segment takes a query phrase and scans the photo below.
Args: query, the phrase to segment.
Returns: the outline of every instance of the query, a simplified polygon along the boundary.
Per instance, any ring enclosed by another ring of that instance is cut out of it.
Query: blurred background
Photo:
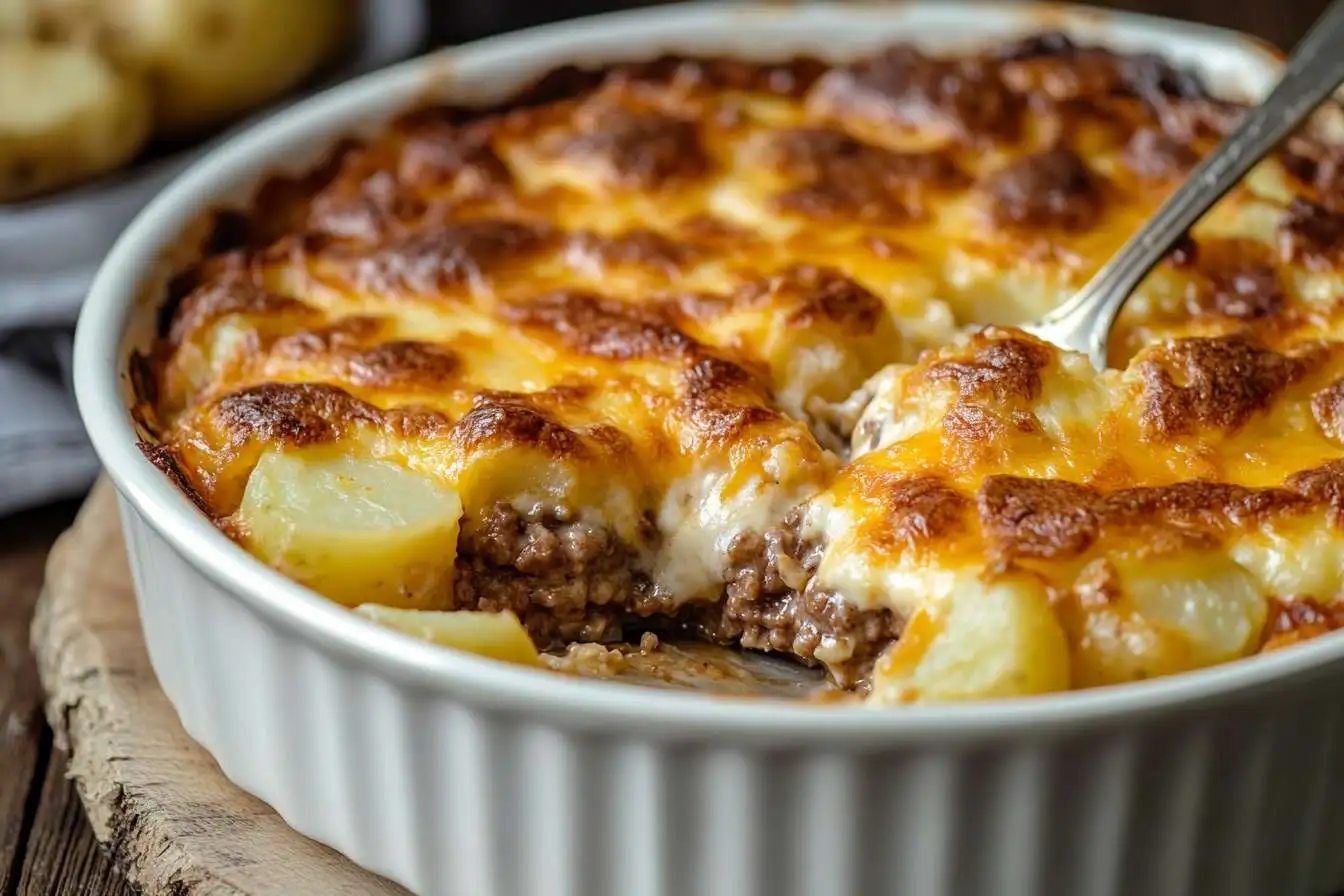
[[[1326,0],[1108,0],[1089,4],[1100,7],[1178,17],[1248,32],[1287,50],[1326,6]],[[436,44],[453,43],[520,27],[600,12],[652,5],[648,2],[622,2],[618,0],[481,0],[462,2],[447,0],[429,0],[432,39]]]

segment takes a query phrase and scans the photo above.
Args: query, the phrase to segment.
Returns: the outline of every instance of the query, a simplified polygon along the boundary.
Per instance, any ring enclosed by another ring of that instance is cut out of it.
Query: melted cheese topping
[[[855,458],[826,492],[809,504],[803,534],[825,545],[811,588],[835,594],[855,607],[889,607],[904,617],[979,619],[958,612],[969,581],[981,590],[1012,581],[986,625],[998,625],[1016,601],[1031,621],[1038,617],[1036,590],[1045,589],[1072,652],[1069,671],[1074,687],[1116,683],[1189,669],[1254,653],[1276,633],[1267,627],[1274,602],[1304,599],[1329,605],[1344,591],[1338,558],[1344,555],[1344,472],[1341,433],[1333,421],[1344,378],[1344,344],[1316,340],[1272,347],[1241,333],[1185,339],[1149,346],[1123,371],[1093,372],[1084,361],[1017,331],[989,329],[876,381],[874,398],[856,429]],[[935,698],[944,688],[912,689],[922,673],[909,645],[896,648],[904,663],[879,663],[875,688],[903,699]],[[991,668],[1015,642],[985,637],[981,651]]]
[[[342,577],[342,601],[514,611],[540,643],[621,637],[630,619],[663,619],[709,638],[823,661],[843,684],[869,682],[878,703],[1004,695],[1129,680],[1230,659],[1333,624],[1327,609],[1340,592],[1344,360],[1336,346],[1344,237],[1344,159],[1321,133],[1302,134],[1231,193],[1145,282],[1121,316],[1107,373],[1006,327],[1039,317],[1082,284],[1148,215],[1238,113],[1159,59],[1116,55],[1047,35],[965,56],[935,59],[903,46],[845,66],[676,59],[554,75],[500,110],[419,110],[368,141],[347,143],[310,176],[268,182],[250,213],[220,215],[204,259],[173,282],[160,341],[138,367],[148,454],[244,545],[313,585],[333,577],[303,574],[301,513],[277,513],[275,468],[317,490],[392,488],[367,501],[415,507],[373,538],[356,500],[295,499],[295,507],[323,507],[319,539],[353,544],[387,575]],[[461,502],[460,526],[441,515]]]

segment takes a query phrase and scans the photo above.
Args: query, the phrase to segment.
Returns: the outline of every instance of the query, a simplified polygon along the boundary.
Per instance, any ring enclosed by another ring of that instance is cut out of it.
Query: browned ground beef
[[[700,636],[717,642],[738,643],[745,648],[786,653],[810,663],[823,660],[839,685],[852,688],[866,679],[878,654],[899,634],[900,623],[889,610],[860,610],[808,582],[820,557],[819,545],[798,543],[795,518],[762,535],[750,531],[739,536],[729,550],[730,567],[723,603],[697,611],[695,629]]]
[[[739,535],[729,549],[724,591],[718,601],[684,605],[654,589],[646,575],[635,570],[637,552],[604,529],[552,511],[522,514],[508,504],[497,503],[479,524],[464,531],[459,548],[455,597],[458,608],[492,611],[513,610],[542,649],[573,643],[632,639],[651,629],[688,634],[711,642],[790,654],[808,663],[829,659],[828,668],[841,686],[853,687],[865,679],[877,654],[899,633],[899,622],[890,611],[859,610],[828,593],[804,585],[820,554],[817,545],[798,543],[795,519],[763,534],[749,532]]]
[[[522,620],[537,643],[544,649],[576,641],[610,641],[622,638],[621,619],[629,602],[650,590],[647,578],[634,571],[633,551],[602,528],[546,512],[524,515],[503,502],[496,504],[477,527],[467,527],[460,540],[454,601],[459,608],[492,611],[511,610]]]

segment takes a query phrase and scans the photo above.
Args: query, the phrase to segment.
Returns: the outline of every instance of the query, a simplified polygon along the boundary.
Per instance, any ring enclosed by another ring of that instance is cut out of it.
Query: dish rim
[[[1044,734],[1100,723],[1125,723],[1199,704],[1233,701],[1344,669],[1344,634],[1326,635],[1284,650],[1136,683],[1030,697],[878,709],[663,691],[526,669],[427,644],[371,623],[267,567],[217,529],[140,453],[124,396],[131,321],[142,309],[144,283],[203,210],[256,185],[261,160],[273,171],[290,148],[308,157],[365,124],[378,123],[406,106],[387,97],[412,99],[459,77],[493,80],[481,71],[521,64],[530,79],[552,67],[532,60],[559,54],[577,64],[617,58],[624,41],[635,44],[634,59],[695,40],[687,33],[737,19],[801,34],[809,20],[848,20],[893,13],[917,30],[922,17],[951,26],[971,13],[1022,22],[1025,31],[1053,27],[1115,29],[1116,36],[1240,52],[1272,71],[1281,56],[1267,45],[1222,29],[1140,14],[1118,13],[1062,4],[1031,4],[918,1],[898,4],[866,3],[836,8],[818,4],[684,5],[612,13],[527,29],[418,57],[315,95],[237,134],[193,163],[136,216],[100,266],[79,320],[74,350],[74,380],[78,406],[96,452],[121,495],[190,565],[253,611],[348,661],[374,666],[382,675],[420,691],[448,692],[475,706],[544,716],[569,727],[624,727],[651,735],[683,738],[709,734],[732,741],[767,738],[773,743],[830,743],[852,748],[895,745],[935,738],[964,742],[1010,738],[1025,731]],[[981,26],[969,40],[983,43],[994,31]]]

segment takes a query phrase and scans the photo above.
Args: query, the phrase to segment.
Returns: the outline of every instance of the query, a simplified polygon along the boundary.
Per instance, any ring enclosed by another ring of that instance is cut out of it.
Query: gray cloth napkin
[[[57,499],[79,495],[89,487],[97,473],[98,464],[76,411],[69,378],[72,326],[0,330],[0,516]]]
[[[209,146],[201,147],[44,201],[0,208],[0,516],[85,492],[97,475],[98,464],[77,413],[69,378],[74,322],[97,265],[122,228],[162,185]],[[426,8],[421,0],[362,0],[363,24],[360,42],[343,68],[322,81],[324,86],[400,60],[420,49],[427,33]],[[274,113],[299,97],[292,97],[249,121]],[[232,129],[210,143],[226,140]]]

